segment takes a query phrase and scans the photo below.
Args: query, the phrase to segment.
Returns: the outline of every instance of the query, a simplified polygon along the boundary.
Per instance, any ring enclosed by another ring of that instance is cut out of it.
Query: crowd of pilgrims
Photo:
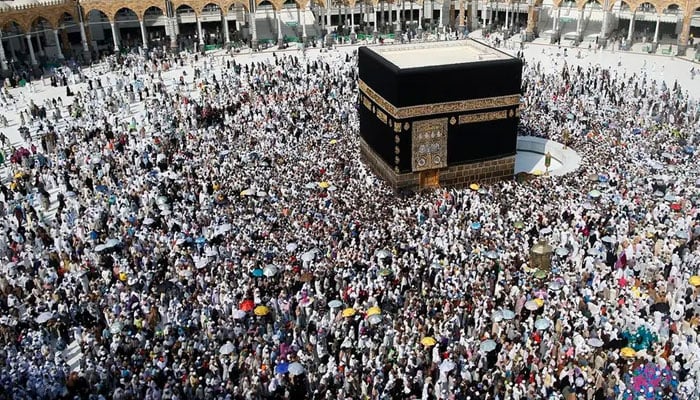
[[[555,62],[554,67],[525,63],[520,133],[563,141],[584,158],[576,173],[463,188],[396,194],[370,172],[359,156],[356,55],[333,50],[312,56],[287,54],[253,60],[187,55],[149,59],[132,54],[81,72],[88,85],[74,85],[75,96],[47,103],[48,113],[27,116],[24,148],[7,167],[1,202],[0,263],[0,399],[638,399],[698,399],[700,364],[697,336],[700,310],[695,276],[699,269],[696,150],[699,110],[697,101],[675,85],[668,87],[649,75]],[[556,249],[549,272],[532,270],[529,248],[542,239]],[[64,102],[64,118],[51,118]]]

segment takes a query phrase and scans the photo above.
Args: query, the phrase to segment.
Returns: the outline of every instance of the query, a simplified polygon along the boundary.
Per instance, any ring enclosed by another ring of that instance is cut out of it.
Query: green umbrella
[[[525,226],[525,224],[521,221],[517,221],[512,225],[517,229],[523,229]]]
[[[538,279],[542,279],[546,278],[548,274],[547,271],[540,269],[534,273],[534,277]]]

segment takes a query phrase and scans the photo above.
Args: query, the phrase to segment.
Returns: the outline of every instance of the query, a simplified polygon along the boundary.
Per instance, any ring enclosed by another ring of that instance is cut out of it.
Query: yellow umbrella
[[[433,346],[438,342],[432,337],[426,337],[422,338],[420,343],[425,346],[429,347]]]
[[[543,174],[545,173],[541,170],[537,169],[532,172],[532,175],[539,176],[545,175]]]
[[[539,298],[535,298],[537,299],[534,299],[534,301],[537,305],[538,307],[542,307],[544,304],[545,303],[543,299]]]
[[[632,358],[636,355],[636,351],[633,348],[629,347],[625,347],[620,350],[620,355],[624,358]]]
[[[330,185],[327,181],[323,181],[318,184],[319,186],[320,187],[325,189],[326,188],[330,187]]]
[[[269,314],[270,311],[268,307],[263,305],[258,305],[254,310],[254,314],[258,316],[264,316],[268,314]]]
[[[14,178],[17,179],[22,178],[24,175],[24,173],[20,171],[14,174]]]
[[[337,140],[336,139],[332,139],[331,141],[330,139],[330,144],[336,144],[337,142]]]
[[[356,310],[353,308],[347,308],[342,311],[342,316],[345,317],[351,317],[355,315],[356,314]]]
[[[366,313],[367,317],[374,315],[376,315],[381,314],[381,310],[379,307],[375,306],[370,308],[369,308]]]
[[[125,282],[127,279],[127,274],[124,272],[120,272],[119,275],[119,280],[123,282]]]
[[[476,191],[480,189],[480,188],[479,184],[475,183],[473,183],[469,185],[469,188],[472,190]]]
[[[689,283],[694,286],[700,286],[700,276],[696,275],[689,277]]]

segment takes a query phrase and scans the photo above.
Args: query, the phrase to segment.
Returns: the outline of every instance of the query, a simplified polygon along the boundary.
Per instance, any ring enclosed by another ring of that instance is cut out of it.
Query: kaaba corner
[[[473,182],[486,183],[512,178],[514,173],[522,72],[522,61],[475,40],[359,48],[359,101],[361,154],[366,163],[393,188],[451,186],[464,186]]]

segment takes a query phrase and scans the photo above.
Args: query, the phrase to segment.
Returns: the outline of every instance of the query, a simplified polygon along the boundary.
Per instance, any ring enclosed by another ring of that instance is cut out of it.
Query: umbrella
[[[485,257],[489,259],[494,260],[498,259],[498,254],[496,251],[492,250],[491,250],[484,253]]]
[[[110,328],[110,333],[115,334],[117,334],[121,332],[123,328],[123,324],[120,322],[116,322],[112,324]]]
[[[689,283],[693,286],[700,286],[700,276],[696,275],[689,277]]]
[[[609,181],[609,177],[606,175],[602,174],[598,176],[598,181],[602,183],[607,183]]]
[[[568,249],[560,247],[555,250],[555,252],[558,256],[563,257],[567,256],[569,253]]]
[[[379,307],[375,306],[370,308],[369,308],[366,313],[367,316],[369,317],[369,316],[381,314],[381,310]]]
[[[388,258],[392,256],[392,254],[389,250],[385,249],[380,249],[375,252],[375,256],[379,259],[381,259]]]
[[[495,341],[491,339],[488,339],[481,342],[479,347],[480,351],[485,352],[490,352],[496,349],[496,345],[497,346]]]
[[[616,241],[613,237],[606,235],[607,236],[603,236],[601,239],[602,242],[610,244],[614,244]]]
[[[321,181],[323,182],[319,182],[318,185],[319,187],[325,189],[329,187],[330,187],[330,183],[329,183],[326,181]]]
[[[264,316],[269,314],[270,310],[267,306],[261,305],[256,307],[255,306],[254,313],[255,315],[260,316]]]
[[[259,268],[256,268],[252,270],[251,275],[254,277],[258,278],[263,276],[264,275],[264,271],[263,270]]]
[[[636,355],[636,351],[633,348],[629,347],[625,347],[620,350],[620,355],[624,358],[632,358]]]
[[[216,230],[216,234],[222,234],[230,231],[232,227],[231,224],[227,223],[226,223],[218,226],[217,226]]]
[[[655,304],[650,307],[650,313],[659,312],[663,314],[669,314],[670,310],[670,305],[666,302],[661,302]]]
[[[549,320],[543,318],[536,321],[535,322],[535,328],[539,330],[545,330],[549,328],[551,324]]]
[[[548,283],[548,285],[550,290],[558,291],[559,290],[565,285],[565,282],[561,279],[556,279]]]
[[[593,204],[589,202],[584,202],[582,206],[585,210],[590,210],[594,208]]]
[[[552,233],[552,228],[548,226],[542,229],[541,229],[539,233],[542,235],[547,235]]]
[[[337,189],[337,187],[335,186],[329,186],[331,187],[327,188],[327,191],[332,192],[336,191]]]
[[[596,189],[594,189],[588,193],[589,197],[595,199],[599,198],[602,194],[601,192]]]
[[[246,315],[246,312],[242,310],[234,310],[232,314],[234,319],[239,320],[239,319],[243,319]]]
[[[687,232],[682,230],[680,230],[675,233],[676,238],[683,240],[688,240],[689,236]]]
[[[379,271],[379,275],[384,277],[389,276],[392,274],[392,270],[387,268],[384,268]]]
[[[520,221],[515,221],[513,225],[516,229],[523,229],[525,226],[524,222]]]
[[[503,314],[501,310],[496,310],[498,311],[493,312],[492,317],[494,321],[495,322],[499,322],[503,320]]]
[[[679,199],[676,195],[669,193],[664,196],[664,200],[668,202],[674,202],[678,200]]]
[[[230,341],[222,346],[221,347],[219,351],[220,354],[226,355],[231,353],[235,350],[235,346]]]
[[[304,373],[305,371],[304,367],[299,363],[298,362],[294,362],[290,364],[289,363],[288,370],[289,374],[294,375],[300,375]]]
[[[255,306],[254,305],[254,301],[250,299],[246,299],[248,300],[245,300],[240,304],[239,309],[245,312],[249,312],[253,310]]]
[[[292,252],[296,250],[298,246],[296,243],[289,243],[288,245],[287,243],[286,249],[288,252]]]
[[[440,371],[447,372],[452,371],[456,366],[456,364],[452,361],[448,359],[445,359],[440,365]]]
[[[120,245],[121,241],[117,239],[113,238],[109,238],[104,244],[105,248],[112,248],[117,246]]]
[[[511,310],[506,309],[501,311],[502,318],[505,320],[511,320],[515,317],[515,313]]]
[[[597,348],[602,347],[604,343],[603,342],[601,339],[597,338],[589,338],[588,341],[588,345],[592,347]]]
[[[198,269],[202,269],[206,267],[208,265],[209,261],[207,258],[201,258],[195,262],[195,267]]]
[[[100,245],[95,246],[95,248],[94,248],[96,252],[101,252],[107,249],[104,244],[100,244]]]
[[[368,322],[372,325],[375,325],[380,323],[382,320],[382,316],[378,314],[374,314],[376,315],[372,315],[368,318]]]
[[[315,189],[317,186],[318,185],[312,182],[309,183],[307,183],[304,187],[307,189]]]
[[[469,187],[471,190],[478,191],[480,189],[480,185],[476,183],[473,183],[469,185]]]
[[[332,300],[328,302],[328,306],[333,309],[334,308],[340,308],[343,304],[341,301],[336,299],[337,300]]]
[[[108,186],[102,185],[96,185],[95,188],[96,191],[105,194],[107,194],[109,191],[107,187]]]
[[[272,277],[276,275],[278,271],[278,269],[276,266],[272,265],[267,265],[263,270],[263,272],[264,276],[268,277]]]
[[[547,277],[548,276],[548,272],[544,270],[540,269],[539,269],[532,275],[537,279],[543,279]]]
[[[594,173],[592,173],[587,176],[588,180],[594,182],[599,180],[599,175]]]
[[[666,159],[672,159],[673,157],[673,155],[672,154],[667,152],[663,152],[662,154],[661,152],[661,156]]]
[[[259,191],[256,193],[257,197],[258,197],[262,198],[267,196],[268,194],[264,191]]]
[[[310,262],[315,258],[316,252],[312,251],[308,251],[304,253],[303,253],[301,257],[301,260],[306,262]]]
[[[151,218],[146,218],[143,220],[143,224],[147,226],[152,225],[155,221]]]
[[[283,374],[282,375],[288,372],[289,364],[290,363],[283,362],[275,366],[275,373],[279,374]]]
[[[347,308],[342,311],[342,316],[348,318],[346,317],[351,317],[355,315],[356,314],[356,310],[355,309],[350,307],[351,308]]]
[[[304,282],[309,282],[313,280],[313,274],[312,274],[309,272],[305,272],[301,274],[299,278],[299,281]]]
[[[53,318],[53,313],[51,312],[42,312],[42,313],[38,315],[35,319],[35,322],[39,324],[42,324],[48,321]]]
[[[479,230],[481,227],[481,223],[479,222],[473,222],[471,225],[471,229],[475,230]]]
[[[240,196],[252,196],[256,193],[254,189],[249,189],[251,188],[247,189],[246,189],[240,192]]]
[[[530,300],[525,303],[525,308],[531,311],[533,311],[539,308],[537,304],[534,300]]]

